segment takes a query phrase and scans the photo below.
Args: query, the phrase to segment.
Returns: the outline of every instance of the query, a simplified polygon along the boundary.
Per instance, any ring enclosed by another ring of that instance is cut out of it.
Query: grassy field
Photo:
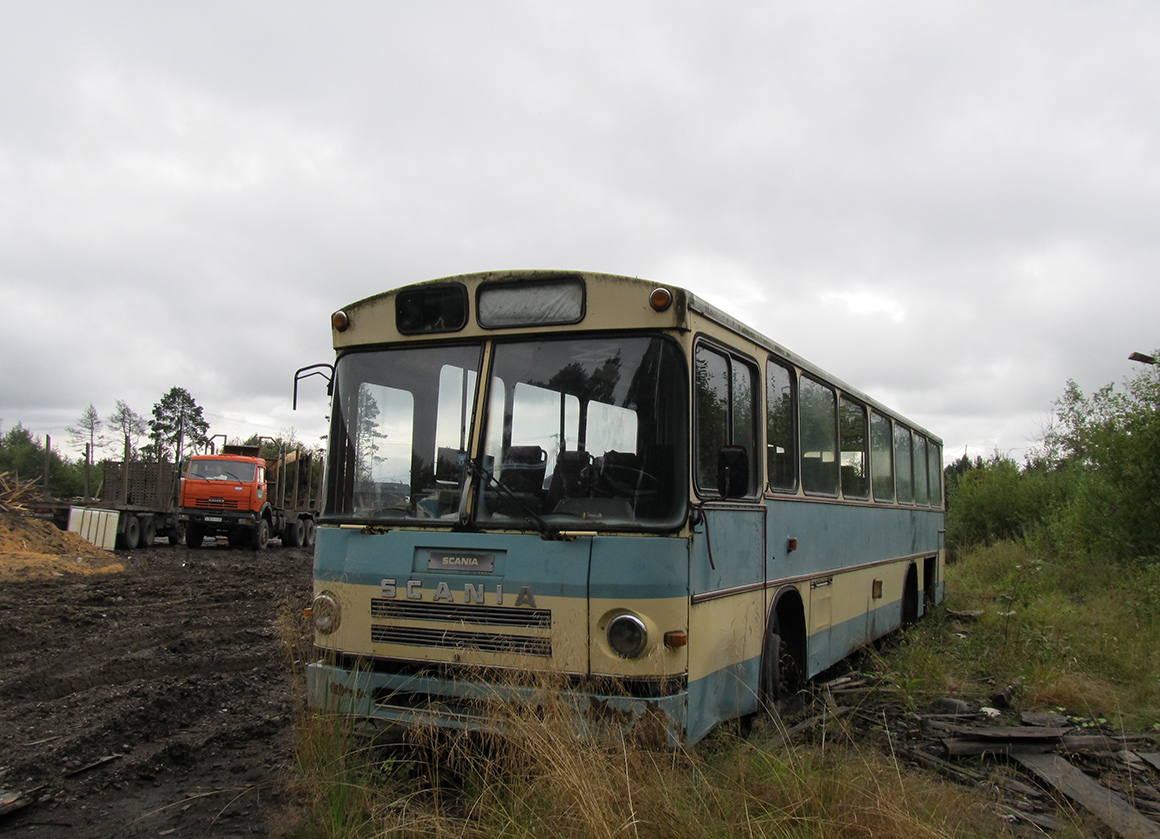
[[[1006,836],[1009,826],[998,817],[991,792],[952,785],[894,756],[888,739],[838,720],[791,746],[782,745],[776,721],[762,720],[744,735],[721,730],[692,750],[650,750],[631,743],[599,744],[574,739],[548,685],[543,705],[534,712],[503,705],[494,712],[507,734],[501,739],[419,732],[408,745],[386,747],[361,735],[350,721],[326,715],[302,713],[296,795],[302,809],[291,818],[284,834],[295,837],[734,837],[961,837]],[[1111,569],[1049,562],[1018,546],[1003,544],[970,552],[948,568],[948,602],[911,630],[858,657],[851,666],[873,674],[883,686],[862,701],[905,714],[943,696],[981,702],[1006,685],[1017,685],[1013,706],[1102,719],[1132,731],[1160,730],[1160,627],[1156,606],[1160,575],[1154,566]],[[1065,812],[1061,836],[1088,836],[1090,824]]]

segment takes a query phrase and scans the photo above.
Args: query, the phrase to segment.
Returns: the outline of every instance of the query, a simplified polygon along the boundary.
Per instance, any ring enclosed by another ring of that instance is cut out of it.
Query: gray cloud
[[[1157,344],[1152,314],[1157,300],[1160,62],[1151,43],[1160,10],[1134,3],[888,4],[612,3],[250,4],[45,3],[6,7],[0,14],[0,353],[0,420],[59,435],[91,401],[106,415],[119,397],[143,414],[173,384],[192,391],[218,432],[271,433],[293,424],[307,436],[322,433],[325,397],[317,386],[298,415],[289,412],[290,376],[301,365],[329,358],[328,315],[341,305],[389,287],[457,272],[508,267],[572,267],[631,274],[682,284],[946,438],[947,453],[1021,450],[1033,442],[1068,376],[1090,389],[1132,373],[1127,352]]]

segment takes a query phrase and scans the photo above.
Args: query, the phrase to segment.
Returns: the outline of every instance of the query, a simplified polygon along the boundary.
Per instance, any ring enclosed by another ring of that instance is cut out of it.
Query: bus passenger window
[[[739,446],[744,448],[749,459],[750,485],[745,495],[750,495],[757,484],[756,477],[759,473],[758,463],[753,460],[757,439],[754,401],[757,389],[754,384],[756,373],[752,367],[740,359],[700,344],[696,349],[695,368],[696,476],[698,486],[703,490],[716,491],[718,456],[724,446]]]
[[[914,449],[914,466],[913,470],[915,487],[915,500],[918,505],[929,506],[928,476],[926,438],[916,433],[913,437]]]
[[[893,474],[893,439],[890,419],[872,410],[871,415],[871,470],[874,500],[880,502],[894,502],[895,492]]]
[[[802,376],[799,389],[801,420],[802,480],[803,489],[809,493],[838,495],[839,463],[837,453],[836,398],[832,389],[806,376]]]
[[[866,408],[858,403],[843,397],[840,402],[841,483],[843,495],[847,497],[864,498],[868,495],[867,458]]]
[[[912,504],[914,500],[914,489],[912,471],[912,431],[902,426],[896,425],[894,434],[895,448],[895,459],[897,470],[896,486],[897,490],[897,498],[899,503]]]
[[[794,377],[789,369],[779,363],[770,360],[767,364],[767,463],[769,487],[774,490],[793,491],[797,489],[797,454],[795,420]]]
[[[941,448],[934,442],[928,440],[928,472],[930,503],[932,507],[938,507],[942,505],[942,471]]]

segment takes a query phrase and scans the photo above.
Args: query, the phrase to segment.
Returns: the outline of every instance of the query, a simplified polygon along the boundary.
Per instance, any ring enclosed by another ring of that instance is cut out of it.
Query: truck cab
[[[191,458],[181,489],[179,518],[184,522],[187,546],[199,548],[206,536],[227,536],[232,546],[249,545],[259,550],[264,549],[274,532],[275,515],[270,506],[267,477],[270,464],[260,456],[257,446],[225,446],[222,454],[195,456]]]

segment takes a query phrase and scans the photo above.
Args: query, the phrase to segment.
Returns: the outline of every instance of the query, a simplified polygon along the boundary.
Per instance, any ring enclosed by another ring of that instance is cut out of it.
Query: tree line
[[[67,427],[67,445],[79,455],[69,459],[54,441],[50,447],[20,423],[5,431],[0,427],[0,473],[6,472],[22,481],[42,479],[47,467],[49,493],[57,499],[99,495],[103,461],[180,462],[190,455],[208,450],[210,427],[201,407],[186,389],[174,386],[153,405],[149,419],[137,413],[126,401],[118,399],[112,412],[103,418],[93,404],[86,406],[74,425]],[[297,445],[292,429],[276,443]],[[258,446],[259,436],[254,435],[245,443]]]
[[[1063,395],[1057,400],[1042,444],[1029,451],[1022,465],[998,453],[988,459],[963,457],[947,467],[947,542],[954,550],[1006,540],[1022,541],[1041,552],[1117,562],[1160,564],[1160,374],[1156,366],[1145,366],[1120,386],[1110,384],[1086,395],[1072,379],[1067,382]]]

